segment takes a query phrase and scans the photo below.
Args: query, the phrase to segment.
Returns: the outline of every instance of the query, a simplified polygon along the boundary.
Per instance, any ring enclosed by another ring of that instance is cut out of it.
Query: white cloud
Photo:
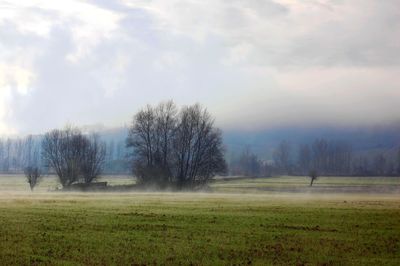
[[[0,64],[0,132],[4,134],[10,134],[15,133],[15,130],[3,122],[3,121],[7,116],[11,115],[12,109],[13,108],[9,108],[9,103],[11,99],[13,93],[18,95],[22,97],[28,93],[34,76],[30,71],[17,66],[13,66],[5,65]],[[16,91],[12,91],[13,88]]]
[[[65,56],[72,62],[76,62],[83,57],[104,38],[110,38],[112,34],[118,27],[118,23],[122,16],[112,11],[103,9],[83,1],[72,0],[68,1],[36,0],[21,0],[19,1],[5,1],[1,3],[0,16],[0,25],[10,22],[16,25],[17,29],[22,35],[31,33],[43,37],[48,37],[51,31],[55,27],[66,27],[70,28],[72,35],[72,39],[75,45],[75,50]]]

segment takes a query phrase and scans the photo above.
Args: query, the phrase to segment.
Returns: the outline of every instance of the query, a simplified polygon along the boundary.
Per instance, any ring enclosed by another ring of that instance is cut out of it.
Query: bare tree
[[[281,141],[279,145],[274,152],[273,155],[274,160],[277,167],[280,172],[286,174],[290,173],[291,169],[290,160],[291,146],[289,142],[285,140]]]
[[[395,173],[395,166],[393,161],[392,160],[388,160],[390,161],[387,161],[385,169],[384,175],[389,176],[393,176]]]
[[[179,187],[192,187],[204,184],[214,175],[226,172],[226,165],[223,154],[222,137],[221,131],[213,127],[214,122],[207,110],[203,108],[198,104],[195,105],[182,108],[179,116],[179,120],[174,139],[174,148],[175,174],[177,181]]]
[[[371,169],[370,162],[368,159],[368,158],[362,156],[354,159],[353,158],[352,165],[352,174],[355,175],[360,176],[364,176],[371,175]]]
[[[343,175],[350,172],[351,168],[352,150],[350,145],[343,141],[329,141],[326,153],[318,153],[325,156],[324,161],[324,169],[325,174],[334,175]]]
[[[129,131],[126,143],[127,147],[133,149],[132,156],[133,157],[132,166],[133,174],[137,177],[139,182],[148,183],[160,183],[162,178],[159,177],[164,175],[159,168],[160,167],[155,160],[158,142],[156,121],[157,123],[156,113],[153,107],[148,104],[144,109],[140,110],[134,117],[132,125]]]
[[[384,175],[385,173],[386,167],[387,165],[387,161],[384,155],[383,154],[379,154],[375,156],[373,161],[374,165],[375,175],[380,176]]]
[[[397,153],[397,157],[396,159],[397,163],[397,167],[396,171],[397,175],[399,175],[400,177],[400,148],[399,146]]]
[[[254,177],[262,175],[260,174],[265,174],[266,171],[262,171],[262,170],[266,170],[266,165],[262,163],[259,159],[257,155],[252,152],[251,151],[249,147],[245,147],[247,148],[244,148],[239,158],[233,160],[230,164],[231,173],[234,175],[249,176]]]
[[[308,175],[309,175],[310,179],[310,187],[313,185],[314,181],[318,178],[318,174],[316,170],[311,170]]]
[[[6,151],[3,167],[3,171],[6,173],[8,173],[10,169],[11,151],[11,139],[9,138],[8,137],[6,142],[5,153]]]
[[[30,186],[31,191],[33,191],[34,187],[39,183],[41,176],[41,172],[38,166],[29,166],[25,168],[24,172],[28,182]]]
[[[46,133],[42,141],[42,156],[45,164],[56,172],[63,187],[67,187],[83,178],[84,182],[90,182],[99,175],[104,162],[105,150],[104,145],[99,143],[96,138],[90,139],[82,134],[79,130],[68,127],[63,130],[54,130],[48,133]]]
[[[173,144],[172,140],[176,130],[177,122],[177,108],[173,101],[166,101],[168,102],[161,103],[155,108],[156,122],[156,128],[155,140],[156,144],[155,151],[155,161],[158,166],[159,164],[160,171],[163,175],[162,178],[167,182],[171,182],[170,178],[172,173],[171,164],[172,157]]]
[[[301,173],[305,175],[306,174],[309,172],[312,162],[311,151],[309,145],[305,144],[306,145],[301,145],[299,149],[298,159],[298,163],[300,170]]]
[[[83,157],[82,149],[79,148],[84,142],[81,132],[75,129],[68,128],[64,130],[54,130],[48,133],[46,133],[42,142],[42,156],[47,166],[52,168],[56,172],[63,187],[67,187],[79,179],[80,163],[82,161]]]
[[[34,143],[32,135],[29,135],[25,138],[23,146],[24,147],[23,156],[23,165],[27,165],[29,166],[33,164],[33,159],[34,147]]]
[[[0,171],[4,172],[5,150],[4,143],[0,138]]]
[[[105,161],[106,152],[106,148],[105,143],[100,142],[98,135],[93,135],[89,138],[87,138],[86,143],[83,147],[83,157],[81,163],[81,171],[83,178],[84,183],[90,183],[98,177],[102,171],[103,166]]]
[[[326,173],[328,166],[328,142],[324,139],[316,139],[312,145],[313,161],[313,168],[317,171],[321,173]]]

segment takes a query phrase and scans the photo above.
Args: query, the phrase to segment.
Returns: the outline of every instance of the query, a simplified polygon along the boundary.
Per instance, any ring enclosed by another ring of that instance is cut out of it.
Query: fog
[[[38,133],[70,123],[80,126],[100,123],[108,127],[123,126],[139,108],[148,103],[153,104],[166,99],[173,99],[179,104],[203,103],[216,118],[216,124],[226,130],[257,130],[293,126],[324,126],[347,127],[397,123],[400,119],[400,67],[400,11],[397,0],[379,1],[307,1],[295,2],[286,0],[272,1],[152,1],[70,1],[62,3],[47,0],[21,1],[16,2],[0,0],[0,135]]]
[[[305,265],[388,264],[399,265],[400,215],[400,0],[108,0],[0,0],[0,262],[5,265],[73,264],[86,265],[179,265],[183,264],[208,265]]]

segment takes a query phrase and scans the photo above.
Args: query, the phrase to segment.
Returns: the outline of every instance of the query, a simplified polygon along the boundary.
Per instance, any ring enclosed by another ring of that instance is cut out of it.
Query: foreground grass
[[[292,264],[361,265],[400,265],[400,200],[397,195],[387,196],[318,195],[308,196],[283,194],[278,196],[245,194],[167,193],[102,194],[98,193],[48,193],[2,192],[0,196],[0,260],[3,265],[51,264],[66,265],[86,264],[97,265],[112,264],[116,265],[137,264],[194,264],[199,265],[232,264],[285,265]]]

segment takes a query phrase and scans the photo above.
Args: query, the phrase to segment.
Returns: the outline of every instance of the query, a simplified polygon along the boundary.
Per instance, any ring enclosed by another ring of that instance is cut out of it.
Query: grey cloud
[[[260,16],[265,17],[277,16],[286,15],[289,13],[289,9],[284,5],[273,1],[255,0],[245,1],[244,5],[246,5],[250,8],[256,13]]]
[[[209,3],[195,2],[181,2],[164,9],[163,2],[152,1],[130,6],[119,1],[94,1],[88,2],[122,16],[116,29],[99,37],[94,44],[85,39],[89,44],[87,51],[75,61],[68,60],[67,55],[77,52],[76,25],[83,22],[60,18],[58,12],[35,9],[27,10],[53,22],[48,36],[38,36],[31,32],[20,32],[14,20],[0,23],[0,57],[3,63],[22,64],[34,73],[35,78],[28,93],[24,96],[13,89],[8,107],[13,111],[5,120],[20,132],[38,132],[72,122],[80,125],[102,122],[108,125],[119,125],[129,122],[132,114],[142,105],[172,98],[182,105],[198,101],[205,105],[216,115],[218,124],[227,128],[254,128],[300,124],[314,125],[322,123],[348,125],[357,122],[366,124],[399,120],[398,89],[400,18],[392,0],[381,4],[370,1],[354,2],[328,2],[322,7],[314,1],[304,2],[316,9],[311,20],[295,7],[279,1],[213,1]]]
[[[293,47],[290,53],[284,56],[288,58],[293,58],[292,63],[302,65],[314,65],[331,66],[338,65],[361,66],[399,66],[400,62],[400,54],[397,52],[400,48],[400,9],[396,8],[393,1],[385,1],[385,3],[371,5],[365,4],[370,9],[365,11],[365,16],[356,18],[354,22],[350,17],[343,20],[331,20],[321,24],[308,33],[292,40]],[[361,14],[363,9],[359,8]]]

